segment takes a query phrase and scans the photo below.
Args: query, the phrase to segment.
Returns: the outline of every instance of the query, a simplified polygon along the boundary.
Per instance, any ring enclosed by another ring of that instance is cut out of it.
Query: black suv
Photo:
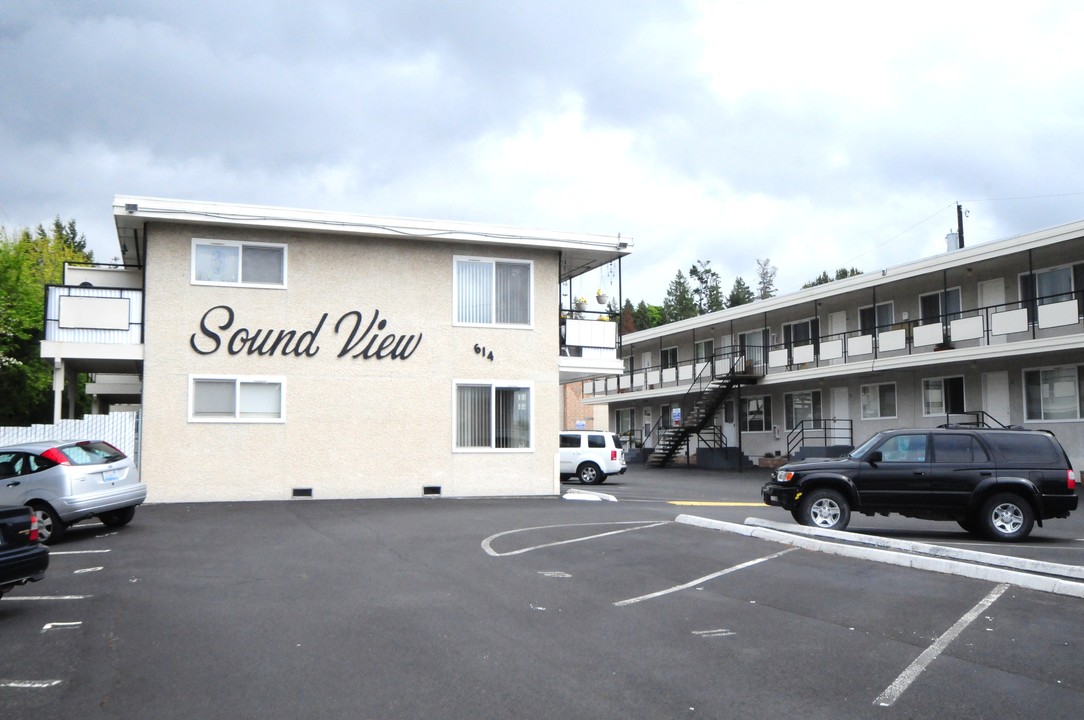
[[[790,510],[795,520],[804,525],[841,530],[847,526],[852,511],[869,515],[894,513],[930,520],[953,520],[970,533],[981,533],[994,540],[1013,541],[1027,537],[1036,521],[1066,517],[1077,508],[1076,475],[1063,448],[1049,431],[945,426],[934,429],[903,429],[879,432],[849,454],[836,459],[800,461],[779,467],[761,490],[764,503]]]

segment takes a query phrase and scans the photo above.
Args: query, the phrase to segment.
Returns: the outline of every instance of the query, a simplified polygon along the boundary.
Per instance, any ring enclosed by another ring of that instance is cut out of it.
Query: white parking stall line
[[[63,680],[24,680],[0,679],[0,688],[38,689],[42,689],[57,686],[61,684]]]
[[[50,557],[57,556],[72,555],[95,554],[109,553],[112,549],[97,549],[93,550],[80,550],[62,551],[50,550]]]
[[[516,529],[495,534],[486,538],[481,544],[486,553],[495,557],[502,557],[520,554],[544,548],[586,541],[633,531],[672,524],[672,521],[651,522],[639,521],[623,521],[622,522],[596,523],[541,526],[537,527]],[[584,537],[542,544],[502,553],[492,550],[492,541],[507,535],[538,530],[543,530],[556,528],[604,525],[628,525],[631,524],[637,525],[637,527],[616,530]]]
[[[78,569],[73,571],[73,574],[83,574],[101,571],[105,568],[101,566],[93,567]]]
[[[44,633],[52,630],[63,629],[76,629],[82,626],[82,621],[76,621],[74,622],[54,622],[45,624],[40,632]]]
[[[616,606],[621,607],[660,597],[665,595],[695,587],[705,582],[758,564],[779,557],[795,550],[797,548],[789,548],[764,557],[752,560],[702,577],[687,583],[645,595],[612,603]]]
[[[92,597],[91,595],[77,595],[55,596],[16,596],[12,595],[4,598],[5,603],[21,601],[69,601],[86,599]]]
[[[942,635],[914,661],[904,671],[873,703],[884,707],[891,706],[926,668],[933,660],[937,658],[952,641],[984,611],[1010,587],[1008,583],[998,585],[984,598]]]

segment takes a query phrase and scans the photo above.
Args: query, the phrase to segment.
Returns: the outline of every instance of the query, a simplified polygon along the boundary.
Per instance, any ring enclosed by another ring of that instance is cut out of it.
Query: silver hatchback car
[[[0,448],[0,505],[23,505],[31,507],[38,517],[39,534],[43,542],[50,544],[59,541],[71,524],[95,515],[108,527],[119,527],[131,521],[135,508],[146,499],[146,487],[140,480],[138,470],[128,456],[106,441],[78,441],[32,442]]]

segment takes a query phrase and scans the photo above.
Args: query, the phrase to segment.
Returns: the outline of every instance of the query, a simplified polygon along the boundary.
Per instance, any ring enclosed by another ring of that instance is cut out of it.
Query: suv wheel
[[[989,538],[999,541],[1016,541],[1028,536],[1034,524],[1034,514],[1029,503],[1019,495],[1008,493],[994,495],[984,503],[980,517],[980,522],[984,531]]]
[[[804,525],[825,529],[844,530],[849,523],[850,511],[848,503],[840,493],[830,489],[824,488],[814,490],[804,495],[799,506],[798,521]]]
[[[578,469],[578,478],[582,484],[598,484],[603,482],[606,476],[602,473],[599,467],[593,463],[585,463]]]

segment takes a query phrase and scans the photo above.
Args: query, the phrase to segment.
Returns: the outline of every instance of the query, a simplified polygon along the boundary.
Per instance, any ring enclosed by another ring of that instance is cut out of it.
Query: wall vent
[[[423,486],[423,495],[441,495],[442,490],[441,486]]]
[[[294,488],[292,491],[292,496],[296,498],[297,497],[313,497],[313,488]]]

